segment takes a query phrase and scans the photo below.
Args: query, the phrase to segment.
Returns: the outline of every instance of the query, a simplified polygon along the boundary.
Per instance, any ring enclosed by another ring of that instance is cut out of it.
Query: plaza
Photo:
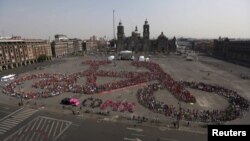
[[[240,73],[249,71],[248,68],[238,66],[218,60],[200,55],[198,61],[186,61],[184,57],[171,54],[166,56],[164,55],[152,56],[150,61],[157,64],[176,81],[202,82],[208,84],[219,86],[236,91],[239,95],[247,100],[249,100],[248,92],[250,88],[248,88],[249,80],[242,80],[240,77]],[[80,111],[84,114],[84,111],[90,111],[91,113],[106,112],[108,111],[111,116],[118,116],[127,118],[138,117],[144,117],[148,119],[157,119],[164,122],[170,122],[176,120],[176,114],[169,116],[155,112],[138,103],[137,94],[138,89],[142,89],[147,85],[157,82],[153,80],[138,84],[111,90],[88,94],[67,92],[63,92],[55,96],[44,98],[37,96],[37,98],[24,100],[25,102],[29,101],[28,104],[34,103],[42,105],[49,109],[62,110],[61,100],[66,97],[71,97],[78,98],[81,102],[88,98],[96,98],[100,99],[104,102],[108,100],[115,102],[123,102],[134,103],[134,112],[126,112],[115,111],[110,108],[103,110],[99,108],[92,108],[88,106],[82,107],[83,106],[75,107],[68,106],[68,109]],[[195,98],[197,102],[185,102],[181,101],[170,93],[168,89],[161,89],[155,92],[155,100],[174,106],[178,113],[179,108],[202,111],[203,110],[225,110],[229,105],[228,100],[220,95],[186,87],[186,88]],[[19,74],[17,79],[33,74],[62,74],[66,76],[70,76],[75,73],[83,72],[89,69],[89,65],[81,63],[87,60],[93,60],[106,61],[108,56],[106,55],[95,55],[97,56],[73,57],[63,58],[64,61],[46,66],[41,70],[31,70],[27,72]],[[117,61],[114,63],[109,63],[104,65],[100,65],[98,70],[117,72],[130,72],[139,73],[143,72],[150,73],[150,70],[143,67],[136,67],[131,65],[131,61]],[[30,92],[43,91],[43,89],[31,87],[37,82],[46,78],[37,78],[25,81],[20,86],[15,88],[17,91],[21,88],[22,92]],[[100,85],[110,82],[113,83],[119,81],[126,80],[126,78],[117,77],[97,76],[96,83]],[[78,77],[75,85],[82,85],[86,84],[87,77]],[[21,100],[5,95],[0,95],[5,99],[17,102]],[[240,119],[233,120],[232,122],[246,122],[244,119],[248,113],[244,114]],[[234,69],[238,67],[241,69]]]

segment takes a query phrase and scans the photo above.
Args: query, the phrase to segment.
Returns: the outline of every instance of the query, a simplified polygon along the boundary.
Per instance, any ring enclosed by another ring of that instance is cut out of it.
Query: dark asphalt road
[[[183,131],[178,131],[174,129],[169,129],[161,130],[155,127],[135,126],[130,124],[126,124],[117,122],[105,121],[99,121],[95,119],[80,119],[70,115],[61,115],[49,113],[44,112],[44,115],[55,118],[60,119],[71,121],[72,125],[59,137],[57,141],[70,141],[68,140],[77,141],[134,141],[157,141],[158,138],[161,141],[207,141],[207,134],[203,134]]]
[[[0,135],[0,140],[9,139],[13,136],[17,136],[18,131],[23,132],[28,136],[33,137],[32,134],[35,134],[36,130],[32,130],[32,128],[37,129],[43,126],[48,126],[49,128],[46,127],[47,133],[43,133],[46,134],[51,132],[50,136],[58,131],[58,127],[56,130],[56,125],[61,121],[70,122],[69,126],[60,134],[56,141],[70,141],[68,140],[75,141],[157,141],[158,138],[161,141],[206,141],[207,135],[203,134],[183,131],[178,131],[173,129],[169,129],[161,130],[157,127],[133,126],[131,123],[127,124],[118,122],[106,121],[102,121],[94,119],[81,118],[74,116],[70,114],[61,114],[49,112],[45,110],[40,110],[31,116],[24,120],[4,134]],[[4,106],[9,108],[8,112],[12,112],[16,109],[9,106]],[[31,127],[32,123],[36,123],[36,125]],[[28,129],[27,130],[26,134],[24,129]],[[3,113],[0,111],[1,115]],[[50,122],[52,124],[47,124]],[[45,117],[45,119],[42,118]]]
[[[76,141],[80,140],[93,141],[130,141],[128,140],[135,141],[157,141],[157,139],[168,141],[205,141],[206,139],[206,135],[202,134],[198,134],[187,132],[173,130],[169,130],[161,131],[157,128],[151,127],[147,127],[137,126],[137,127],[121,124],[120,123],[104,122],[99,123],[95,121],[85,120],[83,122],[75,125],[73,124],[64,135],[61,136],[58,141],[65,141],[72,140]]]
[[[6,116],[15,111],[19,109],[21,107],[7,105],[5,104],[0,103],[0,119],[1,119]]]

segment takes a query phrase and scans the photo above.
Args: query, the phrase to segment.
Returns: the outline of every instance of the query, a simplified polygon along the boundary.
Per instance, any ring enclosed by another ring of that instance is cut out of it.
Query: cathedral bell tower
[[[121,22],[120,20],[118,27],[117,28],[117,34],[118,40],[121,39],[125,38],[124,37],[124,27]]]
[[[149,29],[149,25],[147,19],[146,19],[144,24],[143,27],[143,51],[146,52],[150,51],[150,49],[151,43],[149,38],[150,34]]]
[[[143,38],[145,39],[149,39],[149,33],[150,35],[149,29],[149,25],[147,19],[146,19],[144,24],[143,27]]]
[[[124,33],[124,27],[121,22],[120,20],[118,27],[117,25],[117,51],[120,51],[124,49],[124,40],[125,36]]]

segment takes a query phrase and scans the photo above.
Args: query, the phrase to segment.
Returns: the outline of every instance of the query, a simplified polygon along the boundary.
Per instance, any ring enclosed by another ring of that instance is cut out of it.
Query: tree
[[[44,55],[40,55],[38,58],[38,62],[42,62],[47,60],[48,59],[47,55],[43,54]]]

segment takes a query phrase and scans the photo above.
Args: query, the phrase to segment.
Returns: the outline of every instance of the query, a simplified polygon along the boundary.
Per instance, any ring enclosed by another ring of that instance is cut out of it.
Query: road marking
[[[47,132],[47,130],[49,126],[49,124],[48,123],[44,123],[46,124],[45,132]]]
[[[38,122],[39,121],[35,121],[35,123],[33,123],[33,127],[32,125],[31,130],[33,130],[33,129]]]
[[[60,137],[62,133],[66,131],[72,123],[73,122],[67,121],[66,123],[66,127],[53,139],[56,141],[58,137],[59,138]]]
[[[144,137],[146,135],[140,134],[130,134],[136,136]]]
[[[44,130],[46,121],[45,119],[44,122],[42,125],[41,129],[39,130]],[[38,130],[38,129],[37,128],[37,130]]]
[[[15,118],[20,119],[25,118],[29,116],[29,114],[24,114],[26,115],[16,115]]]
[[[10,128],[8,127],[0,127],[0,129],[3,129],[8,130]]]
[[[127,127],[126,129],[129,130],[137,131],[138,132],[142,132],[143,130],[144,129],[136,128],[131,128]]]
[[[6,141],[14,141],[12,140],[21,141],[27,141],[31,140],[32,141],[45,140],[54,141],[58,138],[59,138],[62,133],[72,124],[72,122],[64,120],[55,119],[42,116],[39,116],[35,118],[18,130],[5,139],[3,140]]]
[[[24,107],[23,107],[19,109],[6,116],[1,119],[0,118],[0,122],[1,122],[6,119],[10,117],[15,114],[24,109]]]
[[[17,122],[21,122],[27,118],[15,118],[13,120],[17,121]],[[28,118],[28,117],[27,117]]]
[[[60,126],[60,131],[62,131],[63,127],[63,122]]]
[[[22,131],[21,129],[18,133],[18,135],[20,135]]]
[[[53,134],[53,139],[55,137],[57,129],[59,122],[56,122],[55,130]]]
[[[0,125],[0,128],[10,128],[17,125],[18,124],[10,123],[4,123]]]
[[[48,136],[50,136],[52,130],[55,122],[53,120],[53,122],[50,129]]]
[[[9,124],[15,123],[14,124],[18,123],[18,122],[12,119],[8,119],[3,122]]]
[[[36,129],[37,131],[38,129],[39,128],[41,123],[42,123],[43,119],[41,119]]]
[[[143,141],[141,139],[137,138],[130,138],[124,137],[124,140],[129,141]]]

